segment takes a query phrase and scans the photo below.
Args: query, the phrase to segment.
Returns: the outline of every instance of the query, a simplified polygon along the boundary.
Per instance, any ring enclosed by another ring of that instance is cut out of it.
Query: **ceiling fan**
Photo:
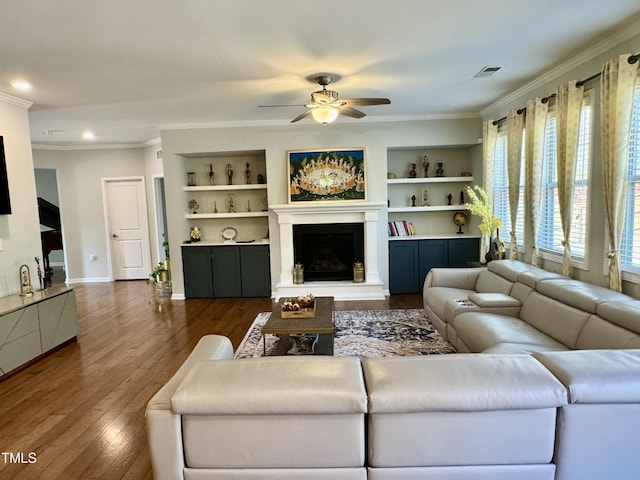
[[[321,90],[311,93],[311,102],[303,105],[308,109],[299,115],[290,122],[295,123],[310,115],[318,122],[326,125],[334,121],[339,114],[355,118],[362,118],[366,114],[352,106],[365,106],[390,104],[390,100],[386,98],[361,98],[339,99],[338,92],[325,88],[332,82],[333,77],[330,73],[310,77],[323,88]],[[274,107],[293,105],[270,105]]]

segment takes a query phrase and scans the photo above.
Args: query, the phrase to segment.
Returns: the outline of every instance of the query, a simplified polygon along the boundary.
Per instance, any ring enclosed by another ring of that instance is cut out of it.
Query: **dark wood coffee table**
[[[274,308],[270,317],[261,330],[263,337],[264,354],[266,357],[266,339],[265,335],[270,334],[280,335],[280,339],[276,345],[274,355],[286,355],[290,345],[290,335],[318,334],[318,340],[312,354],[321,355],[333,355],[335,331],[333,316],[334,297],[315,297],[315,316],[310,318],[281,318],[281,306],[284,300],[282,298]]]

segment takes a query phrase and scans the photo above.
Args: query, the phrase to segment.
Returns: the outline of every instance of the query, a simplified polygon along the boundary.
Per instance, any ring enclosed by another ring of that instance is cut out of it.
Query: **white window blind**
[[[510,241],[511,219],[510,215],[508,177],[507,150],[507,138],[506,134],[499,134],[496,143],[496,147],[494,169],[495,176],[494,183],[494,201],[493,203],[494,215],[502,219],[502,224],[500,238],[508,244]],[[525,174],[524,163],[524,147],[523,145],[521,162],[520,183],[520,196],[516,221],[516,234],[518,246],[522,246],[524,242],[524,178]]]
[[[627,206],[620,249],[621,257],[621,265],[623,270],[640,272],[640,84],[636,88],[630,136],[629,153],[629,171],[627,193]]]
[[[558,197],[556,154],[556,144],[557,134],[555,113],[551,113],[547,121],[545,137],[542,184],[542,190],[541,227],[539,233],[538,245],[541,250],[558,254],[562,254],[564,249],[562,245],[563,237],[560,215]],[[585,258],[588,235],[589,178],[591,155],[591,107],[589,103],[582,106],[579,132],[579,136],[574,189],[571,234],[570,239],[570,246],[572,257],[581,259]]]

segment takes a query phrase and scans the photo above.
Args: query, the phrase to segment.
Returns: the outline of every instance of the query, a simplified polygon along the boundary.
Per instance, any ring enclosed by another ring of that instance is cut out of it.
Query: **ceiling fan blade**
[[[389,99],[385,98],[353,98],[349,99],[342,99],[348,105],[362,106],[373,105],[383,105],[391,103]]]
[[[305,106],[302,104],[281,104],[277,105],[258,105],[259,108],[263,108],[280,107],[300,107]]]
[[[306,110],[291,121],[291,123],[295,123],[311,114],[311,110]]]
[[[356,118],[361,118],[365,116],[366,114],[354,108],[348,106],[344,106],[339,109],[340,114],[351,117]]]

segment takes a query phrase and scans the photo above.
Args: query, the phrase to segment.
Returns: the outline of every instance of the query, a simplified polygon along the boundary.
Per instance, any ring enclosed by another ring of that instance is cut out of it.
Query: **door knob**
[[[112,234],[112,236],[114,239],[118,238],[118,235],[114,234]]]

